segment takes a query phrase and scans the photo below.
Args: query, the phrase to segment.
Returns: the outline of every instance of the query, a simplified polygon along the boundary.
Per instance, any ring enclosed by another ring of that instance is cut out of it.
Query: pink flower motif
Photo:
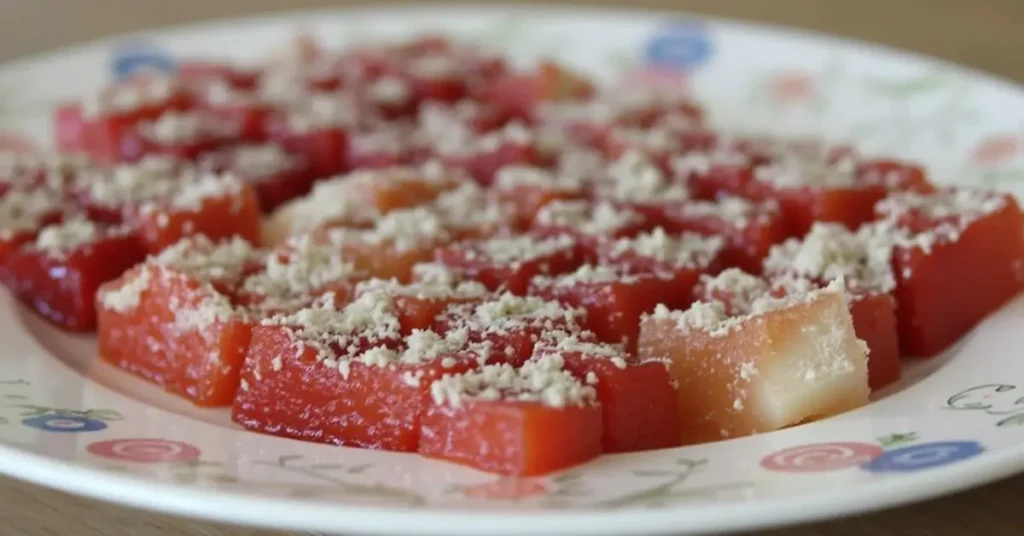
[[[809,73],[801,71],[784,71],[773,76],[768,81],[767,88],[770,98],[774,101],[781,104],[794,104],[812,100],[818,91],[817,82]]]
[[[35,152],[39,150],[38,145],[25,135],[7,131],[0,131],[0,151],[21,152]]]
[[[764,468],[772,471],[798,473],[824,472],[845,469],[869,462],[882,455],[884,451],[880,446],[868,443],[848,442],[834,442],[828,443],[809,444],[789,448],[770,454],[762,459],[760,465]]]
[[[199,458],[201,453],[200,449],[190,444],[177,441],[155,438],[132,438],[130,439],[118,439],[95,442],[88,445],[86,450],[91,454],[105,458],[125,461],[145,463],[159,463],[193,461]]]
[[[475,498],[497,500],[511,500],[522,499],[547,494],[549,490],[544,483],[533,480],[506,478],[505,478],[472,486],[463,490],[463,494],[468,497]]]
[[[970,157],[971,162],[981,165],[996,165],[1004,163],[1012,159],[1016,156],[1021,153],[1024,148],[1021,135],[1008,134],[989,137],[981,141],[974,149]]]
[[[690,94],[690,81],[686,72],[673,69],[660,69],[655,67],[645,66],[630,70],[624,74],[621,80],[621,86],[629,88],[653,89],[657,90],[670,91],[674,93],[685,94]]]

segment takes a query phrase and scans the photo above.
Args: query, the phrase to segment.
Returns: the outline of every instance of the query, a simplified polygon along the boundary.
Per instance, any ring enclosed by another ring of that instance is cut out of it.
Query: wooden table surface
[[[1024,0],[632,0],[628,1],[574,2],[595,5],[629,4],[634,7],[667,8],[810,28],[883,43],[942,57],[1024,82],[1024,33],[1018,30],[1024,19]],[[164,3],[157,0],[7,0],[0,3],[0,60],[15,57],[106,35],[171,24],[257,12],[362,3],[303,0],[180,0]],[[118,536],[127,535],[286,536],[278,533],[228,527],[135,511],[75,497],[0,478],[0,535],[35,535]],[[877,514],[770,533],[774,536],[829,536],[860,535],[887,536],[1024,535],[1024,520],[1020,506],[1024,491],[1024,475],[953,497]]]

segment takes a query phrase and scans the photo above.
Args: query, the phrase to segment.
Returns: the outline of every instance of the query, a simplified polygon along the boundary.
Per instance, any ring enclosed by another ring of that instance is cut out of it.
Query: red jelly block
[[[443,334],[464,333],[468,341],[478,345],[478,349],[487,353],[481,360],[491,363],[507,363],[518,367],[533,354],[534,347],[544,334],[553,331],[580,333],[585,319],[585,310],[536,297],[521,297],[506,293],[479,303],[461,304],[450,306],[434,321],[433,331]]]
[[[342,331],[332,333],[313,326],[262,325],[255,328],[232,413],[233,420],[247,428],[275,435],[332,444],[396,451],[416,452],[420,442],[420,420],[430,403],[430,386],[435,379],[468,370],[477,364],[474,360],[454,357],[436,347],[445,347],[444,340],[436,337],[427,343],[411,341],[406,349],[397,334],[397,322],[388,327],[378,326],[369,331]],[[433,351],[416,348],[417,344],[433,344]],[[333,311],[339,318],[350,313]],[[318,318],[332,313],[322,311]]]
[[[244,272],[256,262],[253,251],[248,244],[238,240],[215,245],[202,237],[184,240],[103,287],[97,297],[99,355],[102,359],[156,384],[170,392],[188,399],[198,406],[225,406],[231,403],[238,385],[240,368],[250,341],[252,325],[250,318],[231,303],[230,294],[238,285]]]
[[[203,235],[215,241],[235,237],[239,237],[256,244],[260,242],[261,228],[261,213],[256,191],[248,184],[233,175],[214,175],[210,174],[191,181],[182,182],[169,199],[144,204],[135,215],[130,215],[129,219],[137,229],[148,250],[152,253],[156,253],[186,237],[194,235]]]
[[[34,241],[24,243],[16,250],[8,253],[2,275],[8,288],[25,303],[52,322],[68,330],[85,332],[95,330],[97,318],[94,303],[100,285],[119,276],[146,256],[136,236],[127,229],[107,227],[87,220],[75,218],[43,228]]]
[[[633,237],[649,228],[648,219],[640,212],[626,208],[620,208],[608,202],[577,201],[554,201],[541,208],[532,222],[530,234],[537,236],[549,236],[568,235],[574,237],[579,245],[581,257],[585,262],[594,262],[598,255],[599,244],[612,240]]]
[[[602,244],[598,256],[600,264],[617,268],[628,274],[639,275],[652,275],[668,281],[667,294],[661,296],[662,303],[671,308],[687,308],[692,300],[693,290],[701,275],[717,273],[720,268],[720,259],[725,241],[718,237],[706,237],[692,233],[669,235],[660,227],[649,233],[644,233],[632,238],[624,238]]]
[[[349,104],[345,101],[317,95],[313,97],[308,110],[298,111],[284,118],[272,119],[269,127],[271,139],[280,143],[286,148],[302,156],[309,165],[314,177],[319,178],[329,177],[345,171],[348,142],[348,132],[352,127],[355,120],[355,112],[349,108]]]
[[[720,236],[726,240],[721,256],[723,265],[738,267],[747,272],[757,274],[761,272],[763,260],[773,245],[783,241],[789,236],[778,203],[773,201],[755,202],[731,196],[712,201],[693,201],[681,204],[669,210],[667,216],[669,221],[667,229],[674,232],[693,232],[708,236]]]
[[[478,281],[491,290],[506,290],[518,295],[524,295],[531,280],[534,276],[565,273],[573,270],[580,265],[577,242],[569,235],[558,235],[548,238],[537,238],[529,236],[498,237],[477,241],[469,241],[453,244],[436,252],[435,261],[450,268],[466,278]]]
[[[809,231],[813,223],[819,221],[840,223],[851,229],[856,229],[861,225],[874,219],[874,205],[886,197],[890,191],[885,186],[865,183],[858,180],[852,169],[815,163],[806,163],[788,159],[783,159],[755,169],[754,174],[756,181],[754,197],[758,199],[775,199],[781,207],[788,234],[792,236],[802,236]]]
[[[890,245],[886,236],[875,236],[869,227],[855,233],[836,223],[815,223],[807,235],[801,239],[790,239],[773,247],[764,264],[764,273],[773,283],[775,289],[784,292],[806,292],[811,289],[823,286],[842,276],[847,293],[847,300],[857,336],[868,344],[868,361],[869,385],[874,391],[898,380],[900,376],[900,358],[895,316],[895,301],[892,296],[896,282],[890,262]]]
[[[874,391],[897,382],[901,376],[900,350],[896,324],[896,301],[890,294],[868,294],[859,296],[855,295],[849,298],[849,307],[855,331],[858,338],[866,343],[869,350],[867,357],[869,387]]]
[[[549,336],[535,348],[534,359],[545,356],[560,356],[564,361],[564,368],[585,384],[593,386],[602,408],[603,424],[602,448],[605,453],[628,452],[673,447],[679,445],[681,432],[675,384],[666,362],[651,360],[639,362],[618,346],[585,342],[570,334],[555,332],[555,336]]]
[[[892,191],[908,191],[922,193],[932,193],[937,189],[929,180],[924,168],[914,164],[893,160],[881,159],[877,160],[865,160],[858,162],[857,167],[858,178],[862,183],[885,186]]]
[[[166,112],[187,109],[191,104],[191,98],[185,89],[178,81],[168,77],[156,76],[143,76],[130,79],[105,88],[98,95],[84,101],[81,106],[80,138],[78,142],[63,141],[83,150],[100,163],[111,164],[124,161],[124,143],[136,135],[136,127],[143,122],[155,120]],[[129,153],[138,158],[138,151],[129,147]],[[63,130],[58,136],[66,136]]]
[[[878,235],[895,237],[892,262],[896,283],[897,314],[902,354],[918,357],[930,357],[942,352],[983,319],[1019,293],[1024,285],[1024,219],[1017,201],[1008,194],[961,189],[940,191],[933,194],[898,194],[879,204],[879,211],[886,219],[878,225]]]
[[[543,475],[585,462],[599,455],[601,451],[602,423],[601,406],[597,404],[593,389],[583,385],[564,370],[547,370],[541,365],[530,363],[518,370],[506,365],[489,365],[481,371],[446,377],[437,382],[434,388],[438,396],[423,417],[419,452],[425,456],[447,460],[499,474],[522,477]],[[543,393],[536,389],[537,383],[545,386]]]
[[[34,240],[40,229],[47,225],[56,223],[62,219],[63,206],[61,196],[47,189],[17,189],[6,191],[0,199],[0,270],[10,254],[17,251],[18,247],[27,242]]]
[[[498,170],[492,190],[498,199],[513,204],[516,208],[517,219],[525,227],[531,223],[542,208],[555,201],[581,199],[585,194],[583,181],[579,178],[555,174],[545,169],[533,167],[506,167]]]
[[[511,204],[493,197],[489,192],[473,182],[463,183],[454,189],[443,192],[427,207],[439,216],[456,240],[478,240],[500,235],[510,235],[523,227],[517,219],[515,207]]]
[[[199,159],[199,166],[202,170],[214,173],[231,173],[252,186],[256,192],[261,210],[265,212],[270,212],[287,201],[307,194],[312,187],[313,177],[308,165],[300,158],[290,153],[277,144],[259,144],[239,145],[204,155]]]
[[[553,300],[586,310],[584,327],[596,335],[603,342],[625,345],[627,351],[635,349],[641,316],[654,310],[656,306],[675,294],[684,295],[688,300],[691,289],[681,292],[674,290],[672,279],[653,274],[631,275],[620,268],[605,266],[585,265],[573,273],[554,277],[537,277],[531,282],[529,294]]]

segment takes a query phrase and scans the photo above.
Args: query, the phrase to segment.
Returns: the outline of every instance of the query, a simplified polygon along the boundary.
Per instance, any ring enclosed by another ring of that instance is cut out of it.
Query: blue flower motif
[[[170,54],[154,44],[137,40],[128,40],[120,43],[114,47],[110,61],[110,66],[115,79],[122,80],[143,72],[173,73],[176,69],[176,63]]]
[[[874,473],[893,473],[910,472],[942,466],[971,458],[984,452],[984,447],[979,443],[971,441],[946,441],[919,444],[896,449],[890,450],[872,461],[861,466],[864,470]]]
[[[79,416],[59,414],[47,414],[22,420],[23,425],[49,432],[61,432],[70,433],[98,431],[107,428],[107,424],[102,420],[94,418]]]
[[[713,45],[709,33],[703,24],[693,21],[686,21],[672,24],[664,28],[654,35],[647,44],[644,53],[645,63],[653,67],[664,69],[690,70],[708,62],[713,53]]]

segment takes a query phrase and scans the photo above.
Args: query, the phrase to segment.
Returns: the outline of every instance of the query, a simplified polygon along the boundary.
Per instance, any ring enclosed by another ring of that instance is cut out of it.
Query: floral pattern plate
[[[226,410],[199,410],[96,360],[93,338],[62,334],[23,310],[4,293],[0,302],[0,471],[19,478],[128,505],[231,522],[295,530],[406,535],[545,534],[689,534],[780,525],[882,508],[952,492],[1024,470],[1024,299],[1011,303],[941,358],[908,364],[904,380],[867,407],[829,420],[765,435],[700,446],[609,457],[548,478],[505,479],[412,455],[330,447],[248,433],[231,424]],[[605,82],[676,87],[705,101],[721,124],[855,141],[866,150],[925,161],[939,180],[1024,191],[1024,91],[1008,83],[950,65],[881,48],[798,32],[667,14],[554,9],[405,7],[399,10],[325,11],[208,24],[84,46],[0,67],[0,147],[33,147],[50,138],[48,114],[53,102],[76,96],[141,68],[174,70],[177,58],[215,52],[254,60],[302,26],[334,44],[442,30],[508,51],[523,61],[550,54],[594,74]]]

